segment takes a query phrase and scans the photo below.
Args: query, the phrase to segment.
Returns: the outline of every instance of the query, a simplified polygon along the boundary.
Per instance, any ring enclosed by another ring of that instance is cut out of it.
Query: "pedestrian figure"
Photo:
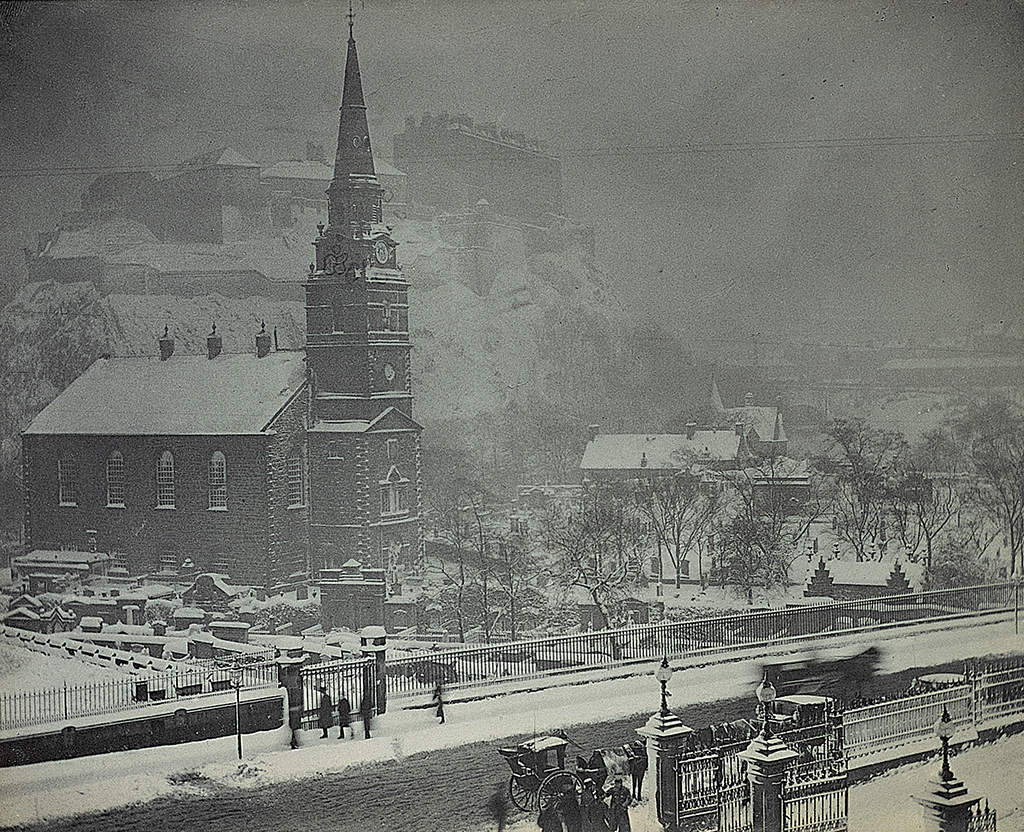
[[[610,801],[608,816],[608,825],[611,832],[631,832],[630,821],[628,811],[631,797],[629,789],[624,785],[622,777],[616,777],[612,787],[608,790]]]
[[[537,822],[542,832],[563,832],[563,827],[561,818],[558,812],[558,805],[556,801],[552,800],[545,806],[540,811]]]
[[[349,701],[346,696],[342,695],[338,703],[339,739],[344,739],[346,734],[346,729],[351,725],[351,707]]]
[[[328,738],[328,730],[333,724],[333,703],[331,698],[325,687],[319,685],[318,689],[321,693],[318,711],[318,724],[322,731],[321,738]]]
[[[439,719],[439,724],[445,724],[445,719],[442,682],[438,680],[435,685],[433,693],[432,704],[436,704],[436,715]]]
[[[569,790],[562,794],[559,800],[559,806],[560,812],[565,828],[565,832],[582,832],[582,820],[580,806],[574,790]]]
[[[503,780],[498,785],[487,804],[488,810],[497,827],[497,832],[504,832],[508,819],[509,809],[508,804],[507,789]]]
[[[606,821],[607,806],[605,804],[603,796],[598,792],[595,782],[590,778],[586,778],[584,782],[580,802],[582,826],[583,832],[607,832],[608,828]]]
[[[370,690],[365,690],[360,703],[360,713],[363,724],[364,732],[364,738],[368,739],[372,738],[370,732],[373,709],[373,701]]]

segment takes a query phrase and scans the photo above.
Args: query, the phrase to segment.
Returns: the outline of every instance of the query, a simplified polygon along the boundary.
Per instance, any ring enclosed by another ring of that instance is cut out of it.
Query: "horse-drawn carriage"
[[[575,759],[575,771],[566,766],[566,749],[570,741],[562,734],[533,738],[516,746],[499,748],[498,752],[506,759],[511,771],[508,793],[513,804],[523,811],[544,810],[552,803],[571,793],[578,802],[583,790],[584,781],[589,778],[593,781],[599,793],[609,777],[620,776],[624,779],[632,775],[634,796],[639,800],[639,789],[647,761],[645,748],[642,740],[615,748],[594,750],[588,758],[579,755]]]

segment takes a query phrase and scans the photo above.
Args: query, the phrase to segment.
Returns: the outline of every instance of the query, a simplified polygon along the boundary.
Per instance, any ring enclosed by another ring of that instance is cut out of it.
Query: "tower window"
[[[379,483],[380,487],[381,515],[393,515],[404,514],[408,512],[408,490],[409,480],[403,477],[393,465],[387,477]]]
[[[226,460],[224,454],[220,451],[215,451],[210,459],[208,476],[209,482],[209,508],[215,510],[222,510],[227,509],[227,491]]]
[[[392,462],[396,460],[398,449],[398,439],[390,438],[385,441],[386,454],[388,462]]]
[[[59,459],[58,464],[59,503],[63,506],[77,506],[76,473],[76,467],[72,461],[68,459]]]
[[[407,502],[407,492],[406,485],[402,483],[389,483],[385,485],[381,485],[381,513],[384,515],[394,515],[407,513],[408,509]]]
[[[306,494],[303,457],[300,451],[296,451],[287,458],[288,503],[290,507],[303,506],[306,501]]]
[[[125,467],[123,455],[120,451],[114,449],[109,456],[106,463],[107,507],[125,507]]]
[[[161,508],[175,508],[175,475],[173,454],[168,450],[164,450],[160,456],[157,465],[156,476],[157,492],[156,507]]]

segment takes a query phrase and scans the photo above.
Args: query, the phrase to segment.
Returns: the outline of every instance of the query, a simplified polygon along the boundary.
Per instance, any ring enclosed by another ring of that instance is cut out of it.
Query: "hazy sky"
[[[683,335],[819,341],[956,334],[983,320],[1021,322],[1024,316],[1024,7],[1014,0],[751,2],[556,2],[355,0],[356,34],[375,152],[385,158],[407,115],[446,110],[546,139],[561,158],[570,211],[577,220],[597,226],[602,269],[635,300],[635,313],[667,319]],[[334,149],[345,49],[347,4],[320,2],[111,2],[3,4],[0,245],[27,246],[98,171],[131,167],[160,172],[189,156],[228,144],[261,163],[302,156],[309,138]]]

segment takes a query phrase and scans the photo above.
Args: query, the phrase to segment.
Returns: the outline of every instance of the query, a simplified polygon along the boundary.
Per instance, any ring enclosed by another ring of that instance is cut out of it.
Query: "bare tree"
[[[756,465],[724,474],[730,484],[727,503],[723,508],[724,519],[719,534],[721,578],[735,585],[752,604],[754,588],[772,589],[790,584],[790,568],[796,557],[795,546],[831,502],[828,480],[813,468],[784,457],[764,457]]]
[[[536,559],[531,551],[528,539],[518,535],[509,535],[495,539],[497,553],[494,573],[498,597],[498,620],[503,621],[507,624],[510,640],[515,641],[519,636],[523,621],[536,619],[536,608],[542,599],[532,583],[537,571]]]
[[[620,498],[606,495],[603,499],[588,498],[574,512],[551,510],[545,518],[543,536],[545,546],[553,557],[552,576],[565,589],[580,588],[589,595],[598,611],[602,628],[607,628],[611,622],[613,607],[626,595],[642,565],[644,536],[630,512],[624,511],[624,501]]]
[[[973,469],[978,485],[977,499],[980,505],[1003,529],[1009,545],[1009,577],[1013,577],[1019,569],[1024,571],[1024,415],[1018,407],[1003,399],[997,399],[969,412],[959,425],[969,444]]]
[[[650,530],[660,565],[663,554],[668,556],[675,573],[675,586],[679,589],[684,571],[688,572],[687,555],[696,551],[698,555],[698,574],[701,585],[705,587],[705,577],[700,556],[703,544],[721,507],[721,489],[719,479],[711,472],[685,464],[681,469],[654,476],[637,479],[632,485],[631,494],[634,509]]]
[[[837,419],[830,423],[826,432],[838,457],[839,471],[835,503],[838,534],[854,547],[858,560],[865,560],[869,544],[876,543],[884,536],[894,491],[901,476],[901,470],[909,451],[909,447],[904,437],[898,433],[873,429],[861,418],[851,420]]]
[[[959,512],[961,507],[963,455],[950,433],[939,430],[926,434],[914,449],[904,470],[898,472],[895,487],[891,489],[889,510],[894,530],[909,558],[916,561],[922,554],[926,570],[931,570],[937,538]]]

